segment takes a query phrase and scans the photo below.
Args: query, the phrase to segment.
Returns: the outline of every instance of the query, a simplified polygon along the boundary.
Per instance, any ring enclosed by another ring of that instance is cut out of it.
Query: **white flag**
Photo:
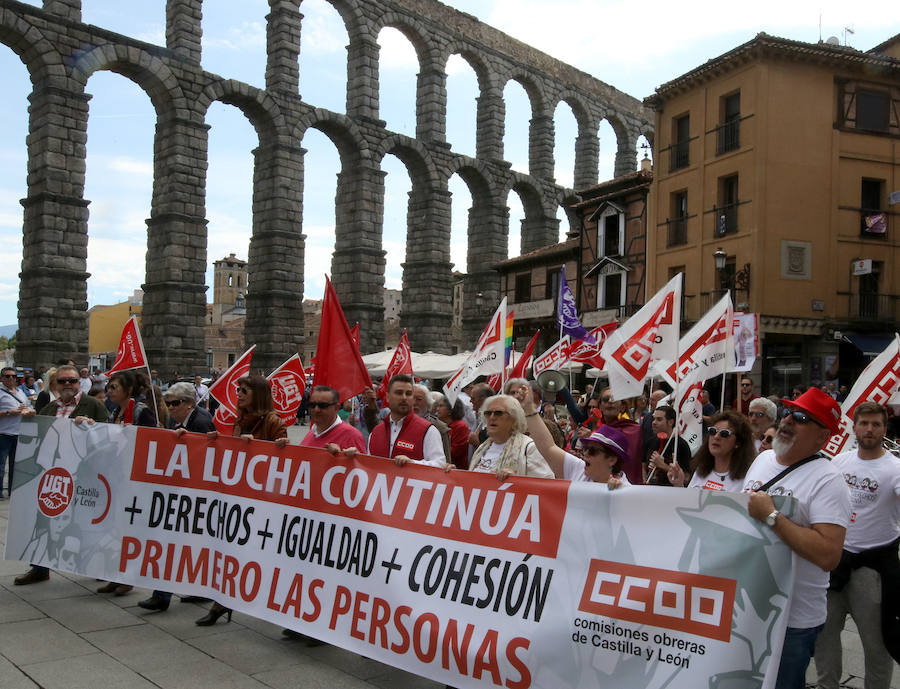
[[[848,443],[852,435],[852,419],[854,411],[859,404],[866,401],[872,401],[884,406],[897,391],[900,386],[900,336],[895,333],[895,337],[891,344],[869,364],[858,378],[841,406],[842,414],[840,429],[829,441],[823,449],[824,453],[834,456],[849,449]]]
[[[480,337],[475,349],[461,367],[451,377],[444,386],[444,390],[451,404],[454,404],[459,393],[466,384],[474,380],[479,376],[497,373],[502,373],[505,365],[505,331],[507,301],[505,296],[488,325]]]
[[[675,360],[677,355],[683,275],[679,273],[633,316],[607,338],[601,351],[605,362],[611,388],[616,399],[622,399],[640,394],[652,360],[659,359]]]
[[[680,363],[677,368],[674,360],[668,360],[659,368],[667,381],[672,387],[689,385],[722,375],[732,365],[734,357],[734,339],[732,330],[733,310],[730,295],[726,294],[680,339],[678,358]]]

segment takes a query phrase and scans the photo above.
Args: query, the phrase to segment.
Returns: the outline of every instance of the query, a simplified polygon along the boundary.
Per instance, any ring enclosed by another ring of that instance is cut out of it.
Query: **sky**
[[[637,98],[649,96],[657,86],[752,38],[759,32],[810,42],[832,36],[865,51],[900,31],[895,0],[756,2],[731,12],[712,2],[644,0],[637,15],[634,3],[623,0],[454,0],[445,2]],[[87,81],[90,94],[85,198],[89,200],[88,306],[125,301],[144,281],[146,233],[152,187],[152,154],[155,113],[148,98],[133,82],[115,73],[97,72]],[[212,302],[212,262],[233,253],[246,260],[251,231],[252,151],[259,143],[254,130],[238,109],[218,103],[210,107],[206,214],[209,221],[207,299]],[[32,88],[25,67],[11,49],[0,44],[0,66],[5,94],[0,103],[0,231],[6,249],[0,256],[0,325],[15,324],[22,250],[22,199],[26,194],[27,97]],[[266,0],[206,0],[203,9],[203,67],[208,71],[264,88]],[[334,201],[339,161],[335,146],[319,131],[309,131],[300,143],[306,151],[303,199],[306,242],[305,298],[321,298],[334,244]],[[347,35],[339,16],[325,0],[303,0],[299,90],[305,103],[345,113]],[[397,30],[386,29],[379,35],[381,116],[390,130],[414,136],[414,103],[417,63],[413,48]],[[165,45],[165,0],[83,0],[83,21],[160,45]],[[405,248],[406,205],[410,182],[405,166],[392,155],[384,158],[385,182],[384,248],[387,252],[386,287],[400,289]],[[455,152],[474,155],[476,82],[473,70],[456,55],[448,65],[447,140]],[[506,111],[505,156],[515,169],[527,172],[527,143],[530,106],[523,88],[512,81],[504,92]],[[576,123],[565,103],[555,111],[555,176],[559,185],[572,186]],[[465,183],[456,175],[452,179],[451,258],[457,270],[466,271],[466,213],[472,201]],[[612,128],[605,122],[600,127],[600,181],[612,177],[616,143]],[[510,210],[509,256],[518,255],[523,207],[514,191],[507,200]]]

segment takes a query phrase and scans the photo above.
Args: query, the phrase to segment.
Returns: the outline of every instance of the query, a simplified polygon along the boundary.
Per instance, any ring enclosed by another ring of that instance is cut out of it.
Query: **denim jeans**
[[[7,494],[10,495],[13,485],[14,467],[15,453],[18,439],[18,435],[0,434],[0,493],[3,493],[3,475],[8,461],[9,470],[8,489]]]
[[[817,636],[825,625],[821,625],[811,628],[787,628],[776,682],[775,689],[804,689],[806,684],[806,672],[814,652]]]

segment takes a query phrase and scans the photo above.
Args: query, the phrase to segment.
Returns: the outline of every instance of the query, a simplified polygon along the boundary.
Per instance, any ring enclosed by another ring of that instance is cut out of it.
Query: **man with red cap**
[[[785,410],[771,450],[763,451],[749,468],[742,491],[749,494],[748,510],[751,517],[768,525],[776,535],[798,555],[785,636],[775,689],[804,689],[806,671],[814,650],[816,639],[826,620],[826,594],[829,582],[829,572],[839,564],[850,515],[850,494],[840,472],[819,452],[839,427],[842,411],[834,399],[817,388],[812,388],[794,400],[783,399]],[[796,498],[796,502],[787,501],[777,510],[771,496],[787,496]]]

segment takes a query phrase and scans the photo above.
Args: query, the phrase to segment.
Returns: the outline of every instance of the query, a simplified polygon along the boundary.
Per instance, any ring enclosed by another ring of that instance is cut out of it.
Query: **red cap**
[[[842,411],[836,400],[816,387],[812,387],[795,400],[785,399],[781,400],[786,406],[803,410],[812,416],[834,434],[838,432],[842,415]]]

